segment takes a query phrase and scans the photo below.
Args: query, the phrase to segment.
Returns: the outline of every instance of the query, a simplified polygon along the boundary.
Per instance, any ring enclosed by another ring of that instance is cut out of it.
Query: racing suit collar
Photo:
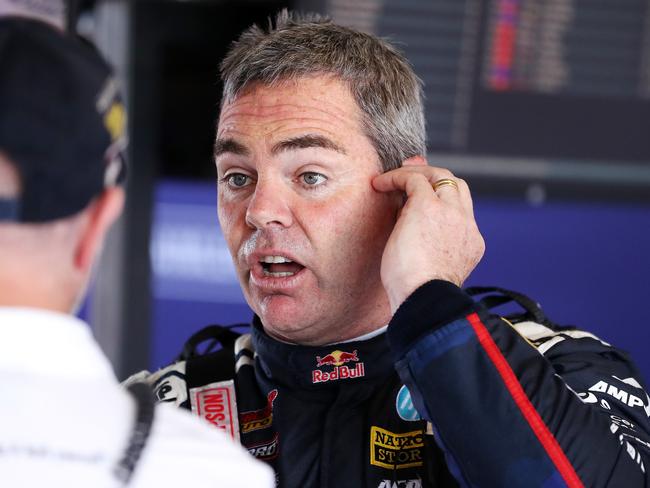
[[[394,370],[386,334],[382,333],[367,340],[354,340],[349,342],[319,346],[307,346],[284,343],[273,338],[264,332],[261,322],[257,316],[253,318],[252,339],[262,374],[275,382],[285,384],[292,387],[325,388],[382,378],[386,379],[386,374]]]

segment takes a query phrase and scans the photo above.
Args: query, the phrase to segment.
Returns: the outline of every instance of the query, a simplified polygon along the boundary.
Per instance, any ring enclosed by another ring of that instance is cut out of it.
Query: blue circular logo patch
[[[396,400],[396,409],[398,414],[403,420],[408,421],[416,421],[421,419],[420,415],[415,408],[409,391],[407,387],[404,384],[400,389],[397,395]]]

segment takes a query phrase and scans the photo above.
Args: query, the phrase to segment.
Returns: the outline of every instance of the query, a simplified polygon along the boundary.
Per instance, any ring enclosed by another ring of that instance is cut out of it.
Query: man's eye
[[[304,183],[308,186],[317,186],[324,183],[328,179],[324,175],[314,172],[306,172],[300,175]]]
[[[250,183],[250,177],[246,175],[239,173],[233,173],[226,176],[225,179],[229,186],[236,188],[240,188],[246,186]]]

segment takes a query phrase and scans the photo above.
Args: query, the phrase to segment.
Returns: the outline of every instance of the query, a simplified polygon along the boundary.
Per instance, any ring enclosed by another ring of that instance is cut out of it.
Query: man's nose
[[[254,191],[251,197],[246,213],[246,223],[253,228],[262,229],[262,228],[275,225],[285,227],[289,227],[293,221],[292,213],[290,209],[289,200],[289,196],[286,189],[280,184],[271,180],[258,180]]]

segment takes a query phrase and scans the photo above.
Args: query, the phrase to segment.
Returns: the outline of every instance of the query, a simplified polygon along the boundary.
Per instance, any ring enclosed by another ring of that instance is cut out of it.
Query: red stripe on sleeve
[[[569,488],[585,488],[559,444],[542,419],[530,401],[510,366],[477,314],[473,313],[466,318],[473,328],[481,345],[496,368],[504,382],[510,394],[526,420],[560,473]]]

